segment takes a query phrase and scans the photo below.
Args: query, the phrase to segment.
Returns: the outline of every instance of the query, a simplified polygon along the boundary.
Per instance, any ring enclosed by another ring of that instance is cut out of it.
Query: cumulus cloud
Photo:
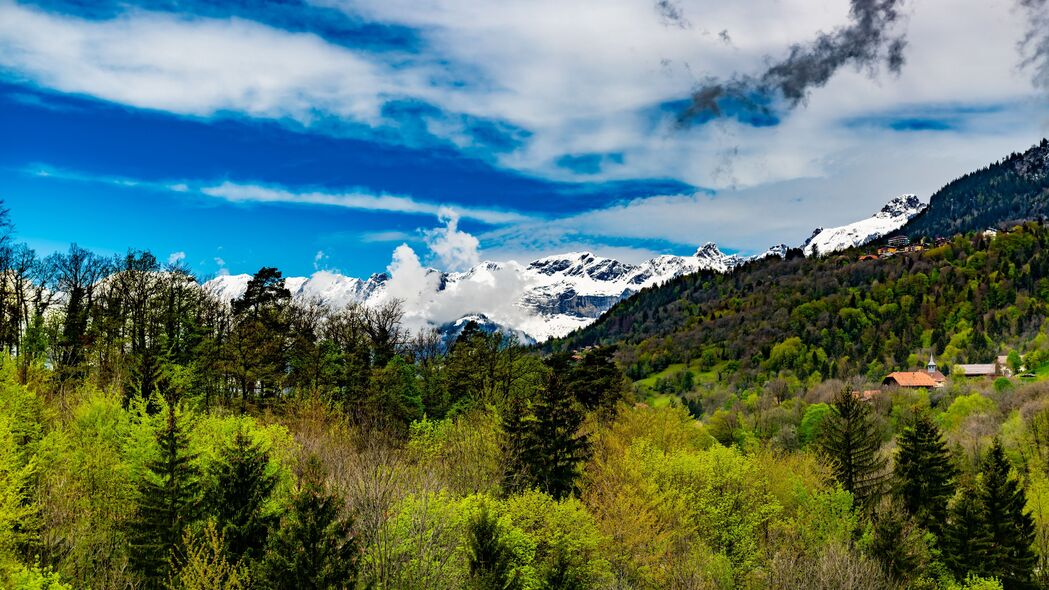
[[[441,211],[439,219],[445,226],[425,231],[424,238],[428,247],[441,263],[445,269],[452,271],[463,271],[480,263],[479,240],[472,235],[458,229],[459,215],[454,210],[446,209]]]
[[[226,276],[230,274],[230,272],[224,259],[220,257],[216,257],[213,259],[218,268],[217,274],[220,276]]]
[[[180,264],[184,261],[186,257],[186,253],[183,251],[178,251],[170,254],[167,259],[167,264],[170,266],[174,266]]]
[[[399,245],[393,252],[391,261],[387,268],[390,278],[387,282],[384,297],[405,302],[406,323],[410,329],[416,330],[455,321],[467,315],[483,313],[492,320],[503,325],[520,325],[531,316],[519,304],[526,291],[531,285],[516,272],[517,263],[511,262],[478,266],[477,238],[458,229],[454,215],[450,213],[442,219],[444,226],[427,231],[427,242],[431,254],[439,260],[447,260],[462,264],[472,260],[472,265],[459,267],[470,272],[460,275],[457,281],[447,284],[442,279],[441,271],[423,265],[418,254],[406,243]]]

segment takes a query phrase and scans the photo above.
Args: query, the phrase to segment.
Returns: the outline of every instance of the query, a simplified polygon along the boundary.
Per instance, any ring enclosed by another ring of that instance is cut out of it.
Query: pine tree
[[[535,419],[527,413],[526,402],[519,396],[514,396],[502,414],[502,426],[504,439],[503,446],[504,466],[504,490],[509,494],[515,494],[524,491],[532,485],[531,476],[531,466],[534,462],[532,455],[533,449],[529,448],[531,422]]]
[[[574,494],[581,464],[588,458],[590,446],[587,436],[578,433],[584,417],[580,404],[569,391],[566,382],[570,372],[568,356],[562,353],[553,355],[545,361],[549,369],[545,382],[538,392],[530,414],[526,413],[523,400],[511,400],[503,421],[507,462],[506,488],[510,493],[533,488],[543,491],[558,499]]]
[[[265,581],[275,590],[316,590],[354,588],[357,572],[358,547],[349,521],[340,515],[341,499],[325,490],[320,462],[312,457],[307,463],[291,506],[279,527],[271,536],[262,567]]]
[[[269,471],[269,457],[267,451],[253,441],[243,428],[238,428],[231,445],[226,449],[216,467],[212,487],[206,495],[208,507],[217,520],[218,530],[224,541],[227,553],[235,564],[243,559],[255,559],[260,557],[275,518],[265,512],[265,506],[278,482],[277,476]]]
[[[943,528],[943,539],[940,545],[944,561],[949,568],[959,579],[963,579],[969,574],[985,576],[989,567],[988,559],[991,542],[990,533],[987,526],[985,513],[977,490],[969,486],[961,489],[950,508],[948,522]]]
[[[195,457],[188,452],[188,439],[174,408],[169,407],[166,428],[158,433],[160,456],[147,465],[149,471],[139,485],[138,493],[139,499],[137,512],[129,532],[132,563],[141,575],[147,588],[158,588],[169,578],[172,560],[178,557],[185,527],[195,520],[199,512],[199,477],[193,462]]]
[[[469,587],[478,590],[513,590],[521,587],[520,579],[515,566],[514,554],[503,538],[497,518],[485,507],[469,524],[467,530],[468,562],[470,577]]]
[[[880,496],[884,485],[887,460],[879,455],[880,441],[870,406],[858,398],[850,388],[846,387],[837,395],[831,412],[824,421],[821,430],[821,447],[830,460],[835,476],[844,489],[852,493],[858,507],[869,508]]]
[[[947,518],[948,504],[955,491],[955,478],[958,472],[951,461],[950,454],[938,428],[926,413],[915,415],[914,420],[897,438],[898,449],[894,469],[895,493],[907,511],[914,516],[919,525],[939,535]]]
[[[590,446],[586,437],[578,432],[584,418],[583,413],[565,386],[564,380],[568,372],[568,355],[560,354],[552,356],[547,362],[550,371],[543,387],[539,390],[534,409],[534,421],[526,424],[530,426],[524,447],[525,459],[531,463],[530,469],[535,487],[558,499],[571,495],[575,490],[581,464],[587,459]]]
[[[1032,546],[1035,536],[1034,519],[1025,511],[1026,495],[1016,479],[1009,477],[1011,467],[1006,457],[1001,442],[996,439],[984,462],[982,470],[981,500],[990,542],[989,562],[992,574],[1000,578],[1006,590],[1035,587],[1032,580],[1036,559]]]

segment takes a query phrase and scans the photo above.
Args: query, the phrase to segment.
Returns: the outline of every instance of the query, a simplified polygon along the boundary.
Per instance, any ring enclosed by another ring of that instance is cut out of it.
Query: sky
[[[183,263],[203,277],[275,266],[291,277],[329,270],[362,277],[385,270],[406,247],[426,265],[457,271],[483,260],[528,260],[561,252],[586,250],[634,263],[661,253],[688,254],[710,240],[727,252],[757,253],[776,243],[799,244],[818,226],[838,225],[867,217],[896,195],[915,192],[924,200],[953,178],[1024,149],[1049,134],[1049,0],[282,0],[278,1],[162,0],[0,2],[0,196],[11,211],[19,238],[44,255],[77,243],[107,256],[147,248],[160,259]]]

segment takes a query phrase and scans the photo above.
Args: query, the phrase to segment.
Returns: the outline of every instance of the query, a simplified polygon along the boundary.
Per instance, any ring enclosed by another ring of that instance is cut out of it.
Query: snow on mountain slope
[[[542,258],[525,265],[514,262],[484,262],[464,272],[445,273],[425,268],[425,280],[414,282],[424,286],[408,291],[413,299],[406,305],[407,319],[416,327],[428,326],[461,329],[461,319],[468,317],[483,317],[485,325],[498,325],[521,334],[522,339],[542,340],[563,335],[588,324],[620,300],[642,289],[680,275],[707,269],[724,273],[745,261],[740,256],[723,254],[713,243],[707,243],[691,256],[660,256],[636,265],[597,256],[588,252],[576,252]],[[288,277],[285,284],[297,300],[310,300],[334,307],[355,303],[377,305],[389,299],[391,283],[398,295],[403,295],[397,272],[378,274],[363,280],[321,270],[310,277]],[[207,282],[205,288],[222,300],[229,301],[243,295],[250,275],[224,275]]]
[[[465,271],[448,273],[422,267],[416,258],[413,264],[392,263],[388,273],[375,274],[364,280],[322,270],[309,277],[288,277],[285,284],[297,300],[309,300],[340,308],[351,303],[378,305],[393,298],[405,300],[405,323],[412,329],[434,327],[453,338],[471,318],[485,329],[500,329],[517,335],[523,341],[544,341],[586,326],[619,301],[647,287],[653,286],[678,276],[706,270],[727,273],[749,260],[786,255],[788,246],[781,244],[751,258],[725,254],[713,243],[705,243],[691,256],[661,255],[635,265],[585,252],[574,252],[541,258],[524,265],[514,261],[483,262]],[[889,202],[882,210],[870,218],[838,228],[817,230],[802,246],[808,255],[815,250],[823,254],[871,241],[897,229],[926,206],[913,195],[904,195]],[[205,288],[227,302],[244,294],[250,275],[225,275],[206,282]]]
[[[813,233],[801,246],[806,256],[827,254],[852,247],[859,246],[880,238],[900,228],[927,206],[916,195],[908,194],[894,198],[872,217],[846,225],[834,228],[817,228]]]

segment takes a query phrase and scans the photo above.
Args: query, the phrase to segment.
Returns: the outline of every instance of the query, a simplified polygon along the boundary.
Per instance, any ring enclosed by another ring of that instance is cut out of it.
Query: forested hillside
[[[907,224],[902,231],[912,238],[947,236],[995,227],[1000,223],[1035,219],[1049,215],[1049,140],[1043,139],[1041,143],[1022,153],[1014,153],[999,162],[964,176],[950,183],[932,196],[926,209]]]
[[[805,258],[797,255],[754,262],[730,274],[702,273],[679,278],[620,303],[593,325],[551,346],[572,349],[594,344],[619,344],[619,358],[633,379],[644,377],[677,363],[696,364],[704,371],[716,370],[720,379],[746,388],[782,375],[808,384],[827,379],[870,375],[875,382],[888,371],[922,365],[931,353],[947,366],[960,362],[992,362],[995,356],[1016,348],[1026,353],[1043,354],[1049,344],[1040,333],[1049,308],[1049,228],[1032,222],[993,237],[978,234],[960,235],[937,248],[876,260],[858,260],[857,250],[829,257]]]

